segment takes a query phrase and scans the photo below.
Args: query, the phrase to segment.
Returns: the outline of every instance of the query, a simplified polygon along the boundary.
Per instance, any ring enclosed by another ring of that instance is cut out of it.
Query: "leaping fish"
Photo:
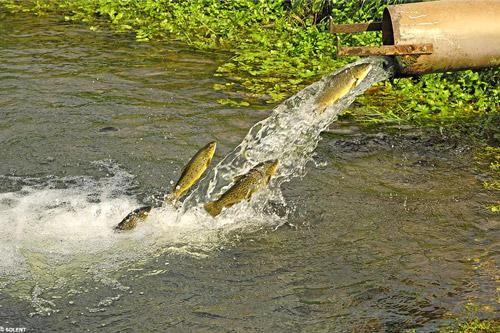
[[[335,75],[325,88],[321,95],[316,98],[316,112],[321,113],[327,108],[350,92],[353,89],[359,85],[372,69],[372,65],[368,63],[363,63],[348,68]]]
[[[248,200],[251,198],[252,194],[268,184],[271,178],[275,173],[278,166],[278,160],[270,160],[259,164],[252,168],[248,173],[236,177],[234,185],[221,195],[221,197],[215,201],[204,204],[205,209],[211,216],[215,217],[221,213],[222,209],[230,207],[246,199]]]

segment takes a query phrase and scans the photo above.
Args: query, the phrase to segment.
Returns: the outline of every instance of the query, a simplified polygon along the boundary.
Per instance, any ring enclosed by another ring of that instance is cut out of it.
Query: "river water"
[[[272,105],[240,108],[219,105],[216,101],[226,96],[211,87],[222,80],[213,76],[218,64],[230,55],[198,52],[170,43],[137,43],[131,35],[89,31],[86,27],[61,23],[48,18],[0,15],[0,183],[0,327],[25,327],[31,332],[205,331],[262,332],[398,332],[413,328],[425,333],[469,316],[495,318],[498,310],[496,288],[498,248],[498,223],[483,207],[494,198],[483,190],[474,172],[468,147],[410,129],[389,128],[367,131],[350,124],[337,124],[331,132],[323,134],[313,161],[307,163],[306,176],[283,184],[282,197],[287,206],[270,207],[272,214],[240,214],[237,219],[203,219],[187,213],[181,216],[168,207],[158,210],[147,222],[129,234],[114,234],[111,229],[126,213],[166,192],[194,152],[209,141],[218,141],[217,162],[241,142],[251,127],[271,114]]]

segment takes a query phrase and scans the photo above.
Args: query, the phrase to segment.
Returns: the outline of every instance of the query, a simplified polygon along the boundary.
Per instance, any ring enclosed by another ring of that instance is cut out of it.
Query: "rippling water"
[[[377,82],[390,78],[393,74],[392,62],[390,58],[378,57],[370,57],[350,64],[306,87],[276,107],[268,117],[252,126],[240,144],[223,158],[185,201],[183,206],[184,210],[190,210],[198,204],[213,200],[221,195],[232,183],[234,178],[247,173],[253,167],[259,163],[271,160],[279,160],[279,165],[270,185],[278,191],[273,196],[266,192],[266,196],[278,197],[284,206],[286,203],[279,191],[281,185],[305,174],[308,163],[312,161],[313,152],[321,139],[320,135],[338,116],[345,109],[354,101],[356,97]],[[343,88],[336,78],[339,74],[362,64],[370,64],[370,69],[365,77],[354,87],[339,99],[320,112],[316,101],[333,87],[333,91]],[[258,206],[257,211],[262,210],[262,205]],[[262,200],[264,205],[267,200]]]
[[[129,234],[114,234],[110,229],[130,210],[163,194],[195,151],[209,141],[218,141],[217,161],[239,144],[253,125],[268,116],[273,107],[232,108],[215,103],[224,96],[212,90],[213,83],[223,83],[213,76],[218,63],[229,55],[195,52],[173,44],[135,42],[131,36],[97,32],[43,18],[2,16],[0,23],[0,221],[3,230],[0,236],[0,327],[27,327],[31,331],[239,331],[398,332],[408,327],[431,332],[454,317],[465,318],[465,304],[473,304],[479,317],[495,317],[498,233],[496,219],[482,208],[491,197],[483,192],[472,170],[468,151],[449,142],[401,132],[396,136],[383,133],[325,134],[303,179],[283,185],[283,198],[293,209],[282,215],[278,206],[271,215],[240,214],[237,219],[204,220],[195,214],[181,215],[168,208],[156,210],[149,221]],[[295,227],[280,226],[284,219]]]

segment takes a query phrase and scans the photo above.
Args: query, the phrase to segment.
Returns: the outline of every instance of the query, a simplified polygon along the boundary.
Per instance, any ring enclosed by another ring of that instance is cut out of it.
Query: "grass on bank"
[[[103,21],[117,31],[133,31],[138,40],[145,41],[152,39],[174,39],[185,43],[196,49],[220,49],[230,51],[233,55],[217,69],[216,75],[225,79],[227,84],[215,85],[214,89],[230,91],[232,98],[219,101],[226,104],[241,105],[266,102],[272,103],[281,101],[322,76],[350,62],[353,58],[336,58],[336,40],[328,31],[328,22],[330,18],[336,23],[361,22],[380,18],[385,5],[412,1],[393,0],[387,1],[309,0],[188,0],[0,0],[0,5],[13,12],[26,11],[41,15],[52,12],[69,21],[85,22],[93,29],[99,29]],[[379,84],[375,93],[359,98],[357,104],[363,106],[356,109],[358,118],[367,121],[390,121],[446,124],[458,120],[465,122],[487,122],[497,118],[500,101],[500,73],[498,69],[490,70],[428,75],[413,79],[399,79]],[[380,44],[380,35],[376,33],[359,34],[339,36],[343,45],[357,45]]]
[[[380,19],[385,5],[411,2],[415,0],[362,1],[338,0],[0,0],[0,8],[12,12],[28,12],[38,15],[53,14],[67,21],[83,22],[93,30],[110,27],[117,32],[133,32],[137,40],[164,39],[180,41],[196,49],[228,51],[232,56],[219,66],[215,74],[226,80],[225,84],[214,84],[214,89],[228,92],[227,97],[218,102],[238,106],[247,106],[254,103],[276,103],[290,96],[312,82],[354,60],[354,58],[336,58],[336,38],[328,32],[329,19],[336,23],[363,22]],[[353,116],[358,122],[373,123],[386,122],[408,123],[443,128],[449,133],[457,133],[479,139],[483,146],[477,151],[478,160],[489,160],[491,149],[498,149],[500,114],[500,69],[434,74],[413,78],[396,79],[380,83],[356,99],[355,105],[343,117]],[[368,33],[338,36],[342,45],[358,45],[381,44],[380,33]],[[483,184],[487,190],[499,192],[500,170],[486,167],[484,171],[487,176]],[[488,208],[493,212],[500,212],[499,203],[491,203]]]
[[[235,105],[248,105],[252,103],[277,102],[293,94],[320,77],[350,62],[353,58],[336,58],[336,41],[328,31],[328,22],[320,16],[330,17],[336,23],[363,22],[380,18],[385,4],[409,2],[396,0],[382,1],[336,1],[292,0],[289,7],[283,0],[77,0],[0,0],[0,7],[12,12],[28,12],[38,15],[50,13],[59,15],[67,21],[84,22],[93,30],[98,30],[104,22],[118,32],[134,32],[138,41],[154,39],[174,39],[185,43],[196,49],[220,49],[230,51],[233,55],[219,67],[216,74],[226,80],[226,84],[213,86],[218,90],[227,90],[237,94],[239,98],[219,101]],[[355,117],[370,122],[410,122],[426,125],[432,124],[457,128],[460,133],[468,133],[487,138],[494,144],[500,138],[498,134],[500,94],[500,73],[498,69],[426,75],[419,78],[399,79],[382,83],[356,100]],[[476,153],[476,164],[484,176],[483,185],[487,191],[500,191],[500,147],[486,146]],[[499,332],[499,321],[472,319],[440,331],[443,333],[488,333]],[[342,45],[357,45],[380,44],[380,36],[374,32],[365,34],[340,36]],[[500,203],[491,203],[489,210],[500,213]],[[328,6],[325,14],[325,2]]]
[[[495,320],[488,320],[472,319],[462,323],[455,327],[450,327],[440,330],[440,333],[495,333],[499,332],[500,328],[500,323]]]

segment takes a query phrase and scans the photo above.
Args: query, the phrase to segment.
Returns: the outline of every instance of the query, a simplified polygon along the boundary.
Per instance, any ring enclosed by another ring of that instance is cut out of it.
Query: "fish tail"
[[[213,217],[215,217],[221,213],[222,207],[215,202],[209,202],[204,205],[205,210]]]

